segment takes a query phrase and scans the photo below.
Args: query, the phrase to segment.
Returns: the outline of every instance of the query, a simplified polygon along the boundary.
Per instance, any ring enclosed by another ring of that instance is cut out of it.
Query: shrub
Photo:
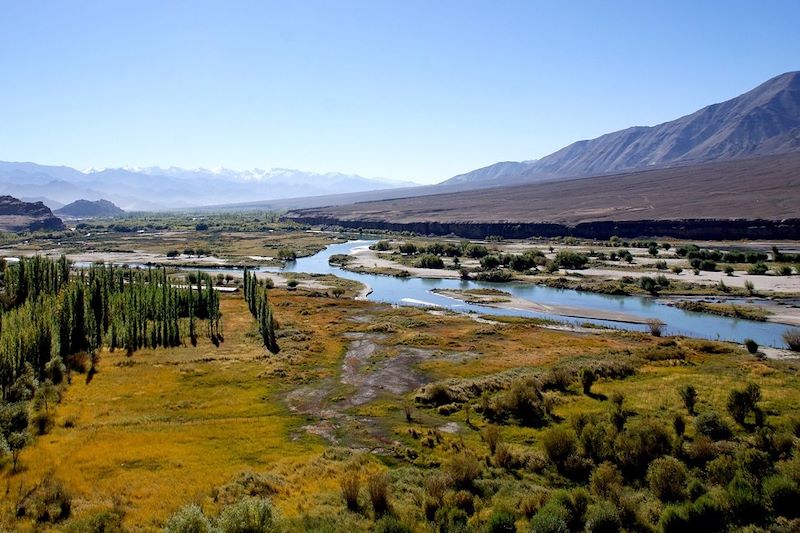
[[[371,504],[376,517],[380,517],[390,511],[389,496],[389,490],[390,484],[388,475],[384,473],[372,475],[368,481],[368,492]]]
[[[689,414],[693,416],[698,395],[696,390],[694,386],[690,384],[686,384],[679,389],[679,394]]]
[[[709,260],[702,260],[699,265],[698,269],[705,271],[716,271],[717,267],[717,266],[716,262]]]
[[[758,488],[740,474],[738,474],[729,484],[727,488],[728,500],[730,511],[735,521],[740,524],[746,524],[759,523],[764,519],[766,514],[763,508],[763,503]]]
[[[385,516],[376,523],[373,531],[376,533],[413,533],[413,529],[397,520],[394,516]]]
[[[487,413],[491,417],[503,419],[507,416],[512,416],[523,425],[536,426],[542,425],[547,418],[547,411],[545,405],[544,398],[535,381],[527,380],[518,380],[512,384],[510,388],[499,395],[495,400],[492,413]]]
[[[755,287],[753,282],[749,280],[746,280],[744,284],[745,289],[747,290],[749,295],[754,295],[755,293]]]
[[[649,293],[655,293],[658,289],[658,285],[654,279],[648,276],[644,276],[639,279],[639,285],[641,289]]]
[[[470,531],[467,524],[469,517],[466,512],[458,508],[446,507],[442,507],[435,512],[435,521],[438,526],[438,531],[442,532],[465,533]]]
[[[621,522],[619,514],[615,506],[609,502],[604,501],[589,506],[586,517],[586,531],[589,533],[615,533],[621,530]]]
[[[567,269],[582,269],[588,261],[588,256],[568,250],[561,250],[556,255],[554,261],[559,267]]]
[[[719,485],[724,486],[730,483],[735,476],[738,469],[738,464],[734,458],[730,455],[724,454],[710,461],[706,466],[706,474],[709,482]]]
[[[680,414],[676,414],[673,419],[673,427],[676,434],[679,438],[683,436],[685,432],[685,422],[684,418]]]
[[[562,467],[567,458],[575,452],[576,448],[576,437],[574,431],[565,427],[556,427],[546,431],[542,437],[542,443],[546,453],[550,460],[560,467]]]
[[[456,488],[468,490],[472,488],[473,482],[481,476],[482,472],[482,467],[476,456],[472,453],[467,451],[453,455],[445,466],[445,472],[449,480]]]
[[[749,338],[744,340],[744,345],[749,353],[752,354],[756,354],[758,351],[759,346],[755,340]]]
[[[174,258],[179,256],[180,254],[181,253],[177,250],[171,250],[166,253],[166,257],[170,258]]]
[[[197,504],[192,503],[184,507],[170,517],[164,528],[165,533],[211,533],[213,529],[209,519],[205,516],[200,508]]]
[[[17,516],[30,518],[39,523],[58,523],[70,517],[72,503],[72,497],[63,484],[48,474],[37,487],[23,497],[16,510]]]
[[[494,425],[488,425],[483,433],[484,439],[489,449],[490,454],[494,455],[495,452],[498,445],[501,441],[501,435],[498,427]]]
[[[757,405],[761,398],[761,394],[760,387],[753,383],[749,383],[744,390],[732,390],[729,395],[726,407],[732,418],[738,423],[743,425],[748,414],[752,411],[758,419],[759,409]]]
[[[623,486],[623,478],[621,472],[613,463],[606,461],[597,466],[592,474],[590,481],[590,485],[592,493],[604,499],[612,499],[619,494]]]
[[[441,269],[445,268],[443,260],[439,257],[431,254],[424,254],[417,259],[413,265],[418,268]]]
[[[540,509],[530,520],[530,529],[532,533],[569,533],[569,528],[567,524],[568,512],[563,507],[553,504],[547,504]]]
[[[655,337],[661,337],[664,323],[658,320],[648,320],[646,323],[649,329],[651,335]]]
[[[277,256],[279,260],[290,261],[295,261],[297,257],[296,252],[289,248],[281,248],[278,252]]]
[[[254,497],[247,497],[232,505],[226,507],[222,512],[218,521],[219,529],[224,533],[270,533],[279,531],[279,527],[276,522],[274,509],[270,501],[266,499]]]
[[[583,389],[584,394],[589,395],[591,390],[591,388],[596,379],[595,373],[592,369],[588,368],[584,368],[581,372],[581,381]]]
[[[623,432],[618,435],[614,444],[618,464],[625,472],[631,475],[641,475],[651,461],[660,456],[668,454],[672,449],[672,440],[666,429],[657,420],[648,418],[635,420],[626,426]]]
[[[502,263],[501,259],[496,255],[487,255],[480,259],[480,264],[482,269],[487,270],[491,270],[499,267]]]
[[[646,478],[651,490],[657,497],[663,501],[677,501],[685,498],[685,489],[687,478],[687,470],[684,464],[673,457],[667,456],[653,460],[648,469]]]
[[[287,287],[291,288],[291,289],[295,288],[299,285],[299,281],[295,279],[291,279],[287,281]]]
[[[348,510],[355,512],[359,510],[359,503],[358,501],[360,489],[360,481],[358,477],[355,473],[349,472],[340,481],[340,489]]]
[[[387,251],[391,249],[390,241],[386,240],[380,240],[370,247],[372,248],[371,249],[378,251]]]
[[[721,417],[715,411],[708,411],[698,415],[694,422],[695,429],[697,433],[706,436],[714,441],[729,439],[732,434],[731,430]]]
[[[501,511],[494,511],[487,522],[486,527],[486,533],[516,533],[515,517],[511,514],[505,511],[499,510]]]
[[[765,263],[761,262],[757,262],[748,268],[748,273],[751,275],[763,275],[767,273],[769,267]]]
[[[732,276],[734,272],[734,268],[732,266],[728,265],[724,268],[724,271],[727,276]]]
[[[601,462],[613,456],[613,447],[614,429],[605,423],[599,423],[597,424],[587,424],[580,433],[580,443],[584,454],[596,462]]]
[[[81,516],[80,518],[71,520],[64,525],[63,531],[66,533],[125,533],[122,523],[123,517],[122,511],[115,509],[107,509]]]
[[[783,338],[784,342],[788,345],[789,349],[793,351],[800,351],[800,329],[794,328],[788,330],[783,333]]]
[[[783,476],[773,476],[764,481],[763,488],[764,495],[774,514],[790,518],[795,518],[800,517],[800,489],[795,482]]]

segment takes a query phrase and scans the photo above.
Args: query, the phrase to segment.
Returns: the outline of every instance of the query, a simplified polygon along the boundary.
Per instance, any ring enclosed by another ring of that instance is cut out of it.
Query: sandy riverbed
[[[643,324],[647,323],[647,319],[626,313],[572,307],[556,305],[547,305],[530,301],[507,294],[503,298],[504,302],[495,296],[489,295],[485,297],[472,293],[468,294],[457,290],[434,290],[437,294],[461,301],[468,301],[489,307],[527,311],[557,315],[574,318],[579,318],[616,321],[628,323]]]

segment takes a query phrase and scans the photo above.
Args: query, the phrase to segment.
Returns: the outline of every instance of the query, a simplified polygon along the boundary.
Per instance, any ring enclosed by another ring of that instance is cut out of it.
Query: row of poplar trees
[[[199,276],[197,286],[177,286],[171,283],[164,269],[141,270],[98,264],[72,274],[70,262],[63,256],[57,261],[37,256],[32,258],[21,258],[19,262],[5,267],[0,320],[0,391],[5,399],[9,387],[29,363],[39,379],[43,379],[50,366],[63,364],[70,355],[84,352],[93,354],[104,346],[112,350],[119,348],[130,354],[141,348],[170,347],[182,345],[186,334],[195,345],[198,334],[198,320],[205,321],[206,333],[217,344],[222,336],[218,293],[213,288],[210,277]]]
[[[270,304],[268,298],[268,290],[262,281],[257,280],[256,273],[251,273],[246,268],[244,271],[244,284],[243,284],[245,300],[251,313],[256,319],[261,337],[264,345],[271,353],[276,354],[280,351],[276,338],[275,329],[275,322]]]

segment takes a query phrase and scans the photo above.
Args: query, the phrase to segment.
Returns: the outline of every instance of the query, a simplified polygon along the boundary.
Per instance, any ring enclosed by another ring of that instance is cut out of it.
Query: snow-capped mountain
[[[403,182],[338,173],[318,173],[282,168],[268,169],[234,170],[222,167],[195,169],[148,167],[94,168],[81,170],[60,166],[48,166],[29,163],[0,162],[0,194],[29,197],[41,197],[46,204],[50,201],[55,207],[81,199],[90,200],[109,199],[125,210],[149,210],[246,202],[256,199],[269,200],[355,192],[413,186],[412,182]]]

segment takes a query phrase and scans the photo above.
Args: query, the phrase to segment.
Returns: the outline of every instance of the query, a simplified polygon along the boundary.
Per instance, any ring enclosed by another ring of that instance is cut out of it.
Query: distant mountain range
[[[321,174],[284,169],[236,171],[227,169],[135,168],[131,167],[80,171],[69,167],[0,162],[0,193],[41,200],[55,210],[78,199],[98,200],[104,197],[127,211],[211,206],[215,209],[280,209],[305,208],[448,193],[503,186],[544,182],[756,158],[800,151],[800,72],[789,72],[771,79],[752,90],[728,101],[708,106],[684,117],[652,127],[634,127],[604,135],[595,139],[579,141],[538,160],[498,163],[450,178],[437,185],[428,186],[336,173]]]
[[[125,211],[121,209],[111,202],[103,199],[94,201],[80,199],[54,211],[55,215],[77,218],[110,217],[116,217],[125,215]]]
[[[570,177],[593,176],[612,173],[738,159],[800,151],[800,72],[789,72],[771,79],[752,90],[730,100],[705,107],[689,115],[653,127],[633,127],[601,136],[595,139],[579,141],[538,160],[521,162],[502,162],[451,178],[442,184],[449,185],[474,186],[495,186],[516,183],[530,183]]]
[[[78,170],[64,166],[47,166],[30,163],[0,162],[0,193],[27,198],[36,198],[55,209],[80,199],[95,200],[105,198],[126,210],[156,210],[214,204],[247,202],[254,198],[274,200],[294,197],[356,192],[414,185],[409,182],[402,182],[337,173],[316,173],[285,169],[235,171],[222,168],[215,169],[147,168],[126,168]]]

